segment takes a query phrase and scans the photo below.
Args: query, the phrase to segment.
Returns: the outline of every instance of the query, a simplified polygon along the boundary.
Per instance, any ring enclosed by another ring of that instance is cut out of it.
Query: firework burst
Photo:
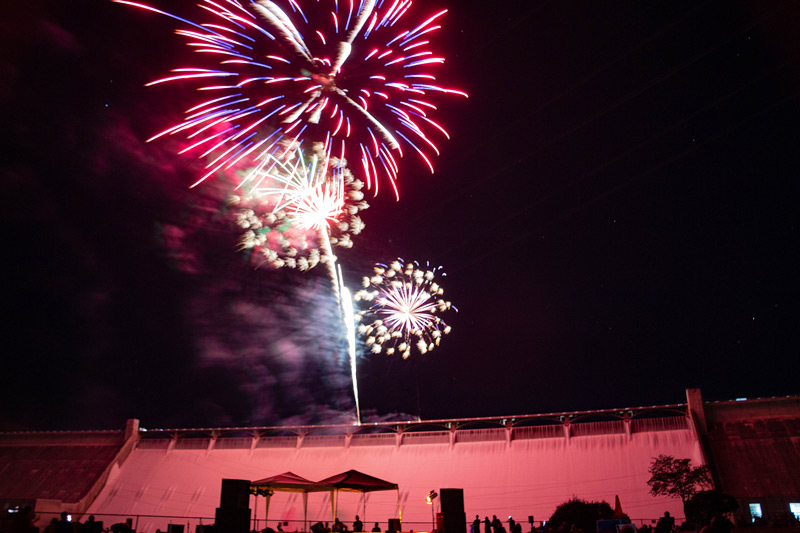
[[[379,182],[387,179],[398,198],[396,182],[398,167],[395,155],[403,156],[403,146],[413,149],[433,172],[430,154],[439,152],[435,143],[449,133],[432,118],[437,108],[431,96],[466,93],[438,85],[434,73],[445,60],[429,48],[446,10],[419,16],[412,0],[323,0],[312,3],[293,0],[199,0],[204,22],[194,22],[144,4],[123,0],[113,0],[174,18],[183,25],[177,32],[197,54],[195,65],[173,69],[172,74],[147,85],[176,81],[193,81],[202,95],[209,95],[187,110],[184,120],[154,136],[182,134],[191,142],[182,152],[192,152],[208,160],[205,173],[194,185],[242,161],[263,164],[272,153],[283,159],[282,151],[309,142],[321,142],[341,160],[360,161],[358,172],[377,195]]]
[[[317,151],[307,159],[299,148],[287,160],[279,160],[271,155],[266,159],[271,165],[240,172],[243,178],[239,188],[248,192],[230,198],[230,204],[238,206],[237,223],[244,231],[240,244],[243,249],[252,249],[260,259],[275,267],[287,267],[307,270],[322,262],[334,262],[331,246],[352,247],[351,235],[358,235],[365,226],[358,213],[367,207],[362,190],[363,182],[354,178],[340,160],[327,157],[318,144]]]
[[[354,294],[354,301],[370,303],[370,308],[357,313],[358,330],[373,353],[399,354],[404,358],[409,357],[413,348],[423,354],[429,352],[439,345],[442,336],[449,333],[451,328],[437,315],[455,307],[442,298],[444,290],[434,279],[440,268],[421,267],[416,261],[407,263],[399,259],[388,265],[376,264],[373,277],[363,277],[363,288]]]

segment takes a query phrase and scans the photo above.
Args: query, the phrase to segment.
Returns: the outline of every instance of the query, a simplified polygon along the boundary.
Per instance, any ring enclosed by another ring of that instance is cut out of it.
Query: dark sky
[[[451,132],[432,176],[409,155],[402,161],[399,203],[387,194],[372,200],[363,215],[367,228],[338,258],[353,288],[374,263],[399,257],[441,264],[448,274],[442,285],[460,312],[446,317],[454,330],[434,353],[403,360],[368,354],[359,360],[359,383],[365,419],[470,417],[680,403],[687,387],[700,387],[706,400],[798,394],[795,361],[800,350],[798,191],[800,124],[800,6],[795,2],[570,2],[458,0],[450,3],[438,47],[448,56],[442,79],[469,92],[471,98],[443,101],[438,115]],[[45,1],[19,7],[0,23],[0,102],[3,108],[2,149],[4,313],[0,429],[119,428],[127,417],[139,417],[145,427],[348,422],[354,413],[347,366],[340,358],[341,336],[325,270],[304,273],[253,268],[236,246],[238,236],[217,184],[190,190],[198,163],[175,154],[177,143],[143,141],[176,121],[184,109],[185,87],[142,87],[178,64],[189,52],[168,19],[102,0]],[[171,2],[168,9],[191,15],[191,2]]]

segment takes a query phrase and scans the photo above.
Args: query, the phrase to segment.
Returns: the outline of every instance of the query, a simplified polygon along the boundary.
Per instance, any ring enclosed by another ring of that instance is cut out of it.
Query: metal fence
[[[103,531],[110,532],[115,524],[123,524],[136,533],[155,533],[159,531],[165,533],[204,533],[203,528],[214,524],[214,517],[208,516],[146,515],[124,514],[98,514],[93,514],[95,521],[102,523]],[[271,520],[267,522],[262,518],[250,518],[250,528],[252,532],[261,532],[268,528],[277,533],[282,530],[287,533],[298,533],[307,531],[316,521],[307,524],[301,520],[291,520],[285,521]],[[428,533],[432,531],[432,521],[421,522],[402,521],[402,532]],[[59,513],[51,512],[39,512],[36,525],[42,532],[51,521],[59,518]],[[71,519],[74,524],[74,533],[81,533],[82,524],[89,520],[90,513],[72,515]],[[535,521],[531,524],[525,522],[523,526],[526,533],[537,533],[546,523],[541,521]],[[638,518],[631,521],[638,527],[645,525],[654,526],[658,519]],[[384,532],[388,530],[388,519],[377,523],[379,528]],[[371,532],[376,522],[371,521],[364,523],[364,531]],[[465,531],[468,531],[470,523],[465,523]]]
[[[135,533],[155,533],[159,531],[165,533],[204,533],[203,528],[214,524],[215,518],[211,516],[146,515],[128,514],[107,514],[98,513],[91,514],[96,522],[102,523],[103,532],[111,532],[114,525],[123,524]],[[287,533],[303,532],[317,521],[309,521],[307,525],[303,520],[280,521],[271,519],[267,522],[262,518],[250,518],[250,529],[254,532],[260,532],[268,528],[272,529],[276,533],[282,530]],[[428,522],[403,522],[403,531],[421,533],[430,532],[432,524]],[[60,519],[60,513],[52,512],[38,512],[36,525],[42,533],[52,519]],[[82,527],[89,519],[90,513],[72,514],[70,518],[74,525],[74,533],[81,533]],[[381,530],[385,532],[388,528],[388,519],[377,522]],[[371,532],[376,522],[371,521],[364,524],[365,531]]]

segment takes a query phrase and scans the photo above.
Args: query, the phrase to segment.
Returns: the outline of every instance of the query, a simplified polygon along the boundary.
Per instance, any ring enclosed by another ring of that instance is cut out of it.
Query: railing
[[[514,428],[514,439],[517,440],[542,439],[547,438],[563,438],[565,435],[565,430],[563,424],[550,424],[552,425],[528,426],[518,427]]]
[[[298,437],[294,436],[279,436],[275,437],[261,437],[256,444],[256,448],[293,448],[297,447]]]
[[[435,444],[504,441],[591,436],[622,434],[637,434],[649,432],[690,430],[689,419],[683,416],[669,417],[596,421],[575,421],[568,424],[562,423],[528,426],[516,426],[509,428],[456,429],[443,431],[407,431],[400,433],[353,433],[349,438],[345,435],[323,435],[309,434],[300,436],[220,437],[215,438],[180,436],[165,438],[163,432],[154,437],[149,435],[139,440],[138,448],[164,450],[168,449],[185,450],[275,448],[322,447],[368,446]]]
[[[640,419],[654,417],[687,417],[687,404],[672,404],[668,405],[586,411],[558,412],[541,414],[426,420],[413,420],[401,422],[378,422],[365,424],[363,428],[378,429],[404,436],[417,433],[420,428],[433,428],[448,431],[460,431],[478,425],[484,427],[493,426],[499,429],[512,427],[517,428],[543,424],[576,423],[581,419],[601,417],[623,419]],[[268,439],[282,437],[292,439],[296,436],[327,435],[358,435],[362,426],[340,424],[336,425],[269,426],[257,427],[206,428],[140,429],[142,437],[164,437],[171,438],[202,435],[214,438],[233,433],[240,437],[246,434]]]
[[[70,520],[74,523],[76,533],[80,533],[80,524],[87,522],[90,516],[94,516],[95,521],[102,523],[102,530],[109,533],[114,524],[124,524],[133,531],[138,531],[143,522],[148,522],[148,527],[143,528],[142,533],[160,531],[167,532],[171,526],[178,525],[184,526],[184,533],[195,533],[196,525],[212,525],[215,521],[214,517],[204,517],[169,515],[144,515],[101,513],[93,514],[89,513],[69,515]],[[36,525],[42,532],[51,521],[60,519],[60,512],[40,512],[36,511]]]
[[[448,444],[450,441],[450,431],[430,431],[428,432],[406,432],[402,434],[402,445],[440,444]]]
[[[110,532],[113,525],[118,524],[124,524],[134,532],[139,533],[154,533],[158,531],[165,533],[179,533],[182,528],[182,533],[202,533],[202,526],[198,532],[198,526],[214,525],[214,517],[202,516],[154,515],[93,513],[95,521],[102,523],[103,532]],[[311,526],[319,520],[311,520],[307,522],[300,520],[277,521],[273,519],[266,521],[262,518],[250,518],[250,530],[254,532],[261,532],[268,527],[278,533],[278,523],[282,530],[288,533],[309,531]],[[60,518],[60,513],[52,512],[37,512],[37,526],[42,531],[52,520]],[[421,533],[431,530],[431,521],[424,522],[403,522],[403,530]],[[80,525],[89,520],[90,512],[80,515],[76,514],[69,516],[75,527],[76,533],[80,533]],[[364,526],[365,531],[372,531],[375,521],[365,521]],[[389,522],[385,519],[378,522],[381,531],[386,531]],[[322,520],[330,526],[333,522]]]
[[[685,430],[690,429],[689,420],[687,417],[664,417],[660,418],[651,418],[635,419],[631,420],[631,431],[634,433],[663,431],[668,431]]]
[[[506,441],[506,429],[501,428],[497,429],[466,429],[456,431],[455,440],[456,443],[467,442],[481,442],[502,441]]]
[[[214,517],[201,516],[108,514],[93,514],[95,521],[103,523],[103,531],[110,532],[112,524],[125,524],[135,533],[154,533],[158,531],[165,533],[196,533],[202,533],[202,527],[198,531],[198,526],[208,526],[214,524]],[[284,521],[272,520],[266,521],[262,518],[254,518],[250,520],[251,532],[261,532],[268,527],[276,533],[280,532],[278,525],[287,533],[298,533],[308,531],[318,520],[309,520],[307,524],[301,520],[290,520]],[[432,521],[402,521],[402,532],[426,533],[431,531]],[[59,519],[59,513],[51,512],[39,512],[37,516],[37,526],[42,530],[54,519]],[[522,522],[523,530],[527,533],[537,533],[543,529],[547,522],[535,521],[532,523]],[[643,525],[654,526],[657,522],[658,518],[636,518],[631,520],[638,528]],[[79,524],[88,521],[90,514],[86,513],[82,515],[72,515],[71,519],[75,523],[76,533],[80,531]],[[364,520],[364,531],[372,531],[375,521]],[[377,522],[382,531],[387,531],[389,521],[385,519]],[[464,529],[468,532],[471,522],[467,522]],[[331,521],[323,521],[330,527]],[[350,523],[344,522],[350,527]],[[483,523],[480,530],[483,531]]]
[[[616,420],[612,421],[607,421],[574,423],[570,425],[570,435],[574,437],[587,436],[593,436],[613,434],[624,434],[626,421],[621,420]]]
[[[397,435],[394,433],[381,433],[377,434],[354,434],[351,439],[350,446],[366,446],[389,445],[395,445],[397,441]]]

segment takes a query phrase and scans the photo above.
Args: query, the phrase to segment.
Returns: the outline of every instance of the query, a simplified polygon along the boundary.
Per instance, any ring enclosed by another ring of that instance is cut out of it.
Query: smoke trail
[[[346,352],[341,333],[342,327],[338,306],[325,277],[307,275],[277,288],[273,281],[264,279],[261,287],[253,287],[249,284],[223,283],[196,297],[192,307],[195,312],[193,319],[200,341],[199,366],[208,365],[234,372],[241,379],[240,390],[249,406],[250,423],[258,425],[290,422],[298,424],[353,423],[353,404],[349,392],[350,385],[343,356]],[[281,277],[281,273],[264,271],[256,274]]]
[[[226,391],[216,387],[193,393],[214,408],[209,411],[215,420],[205,420],[205,425],[217,423],[247,425],[354,423],[355,419],[348,368],[347,347],[337,295],[331,289],[332,280],[326,268],[300,272],[290,269],[254,268],[248,251],[236,251],[237,231],[235,224],[214,202],[224,203],[226,192],[223,185],[213,198],[186,209],[190,214],[165,227],[166,245],[186,283],[185,318],[187,334],[194,346],[193,366],[187,371],[190,379],[199,374],[227,376]]]

